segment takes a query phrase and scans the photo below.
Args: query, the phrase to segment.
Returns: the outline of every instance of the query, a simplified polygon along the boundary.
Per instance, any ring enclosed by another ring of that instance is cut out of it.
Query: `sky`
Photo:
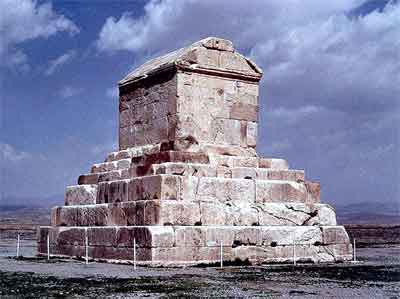
[[[321,183],[322,201],[340,205],[363,202],[400,204],[400,1],[337,0],[333,1],[305,0],[236,1],[224,0],[102,1],[66,1],[1,0],[0,5],[0,133],[0,204],[12,198],[34,198],[39,201],[50,196],[63,197],[65,186],[75,184],[79,174],[88,173],[92,164],[103,161],[107,153],[117,149],[118,105],[116,83],[132,69],[149,59],[209,36],[215,36],[231,40],[238,51],[255,61],[265,71],[260,86],[260,118],[257,150],[262,156],[286,158],[293,169],[305,169],[307,178]]]

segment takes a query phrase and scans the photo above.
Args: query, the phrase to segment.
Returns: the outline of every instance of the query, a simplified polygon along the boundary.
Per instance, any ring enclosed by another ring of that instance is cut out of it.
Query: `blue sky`
[[[0,2],[1,133],[0,138],[1,200],[5,201],[9,196],[39,198],[58,195],[61,203],[65,186],[75,184],[77,175],[88,172],[93,163],[103,161],[107,153],[117,149],[117,108],[116,83],[132,68],[152,57],[191,43],[207,36],[218,36],[232,40],[239,51],[253,59],[265,71],[261,86],[258,152],[266,156],[287,158],[293,168],[306,169],[306,177],[322,182],[322,201],[341,204],[366,201],[399,203],[400,187],[399,161],[400,41],[400,4],[396,1],[339,0],[326,2],[317,0],[263,1],[215,1],[57,1],[5,0]]]

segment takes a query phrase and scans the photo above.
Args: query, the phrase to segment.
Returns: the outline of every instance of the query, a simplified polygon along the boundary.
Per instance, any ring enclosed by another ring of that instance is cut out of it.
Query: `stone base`
[[[115,262],[126,262],[133,261],[134,257],[133,245],[135,238],[136,246],[136,260],[141,264],[156,266],[211,264],[219,262],[221,258],[221,241],[223,262],[242,262],[252,264],[276,263],[301,262],[310,262],[314,263],[347,261],[352,259],[352,248],[347,234],[342,226],[323,226],[319,227],[291,226],[165,226],[108,226],[106,227],[40,227],[38,234],[38,254],[47,254],[47,235],[50,235],[50,254],[54,256],[85,257],[85,251],[86,235],[88,240],[88,256],[92,259]]]

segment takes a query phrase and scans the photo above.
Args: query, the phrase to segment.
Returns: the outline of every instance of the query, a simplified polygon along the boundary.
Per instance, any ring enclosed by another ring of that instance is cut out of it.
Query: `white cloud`
[[[5,143],[0,143],[0,156],[2,161],[19,162],[17,161],[25,160],[31,158],[31,154],[30,154],[26,152],[16,150],[12,145]]]
[[[312,177],[321,177],[327,196],[345,201],[350,197],[354,200],[374,200],[378,198],[392,199],[397,197],[393,186],[398,186],[399,175],[400,89],[400,1],[340,0],[331,1],[311,0],[272,0],[236,1],[190,0],[186,1],[159,0],[147,2],[143,16],[135,17],[128,12],[117,18],[109,17],[98,35],[97,46],[99,52],[132,51],[138,59],[145,59],[181,47],[208,36],[217,36],[232,40],[237,50],[253,59],[264,71],[260,92],[260,121],[258,151],[269,156],[284,151],[293,166],[307,169]],[[367,174],[368,179],[359,179],[360,168]],[[370,6],[380,5],[379,10],[371,11]],[[364,160],[370,156],[368,163]]]
[[[75,50],[71,50],[69,51],[49,62],[49,65],[45,72],[45,73],[47,76],[52,74],[61,66],[67,63],[73,59],[76,55],[76,51]]]
[[[39,4],[35,1],[31,0],[2,0],[0,3],[0,30],[2,40],[0,44],[0,65],[13,68],[27,68],[27,56],[18,47],[19,43],[39,38],[47,38],[59,32],[65,31],[74,34],[79,32],[78,27],[73,22],[62,15],[57,14],[53,9],[51,3],[47,3]]]
[[[315,114],[320,113],[324,108],[311,105],[307,105],[302,107],[290,109],[289,108],[281,107],[274,109],[273,108],[269,114],[270,117],[278,119],[278,121],[282,121],[283,120],[287,122],[292,124],[305,119],[306,118],[310,117]]]
[[[164,1],[150,1],[145,7],[145,15],[135,18],[128,11],[118,19],[112,17],[108,18],[100,31],[97,46],[100,51],[110,51],[125,50],[148,55],[171,50],[210,35],[232,39],[236,47],[245,51],[265,70],[264,80],[265,94],[282,106],[292,106],[291,101],[296,100],[298,105],[314,105],[325,106],[331,109],[371,111],[390,109],[399,104],[398,97],[393,96],[400,93],[400,4],[387,4],[383,11],[369,12],[362,16],[352,16],[352,11],[366,1],[360,0],[321,1],[317,0],[302,1],[298,0],[284,1],[252,1],[251,6],[245,1],[218,1],[204,0],[178,1],[166,0]]]
[[[68,98],[73,97],[83,92],[83,90],[84,89],[71,86],[65,86],[59,91],[59,95],[63,98],[65,99]]]

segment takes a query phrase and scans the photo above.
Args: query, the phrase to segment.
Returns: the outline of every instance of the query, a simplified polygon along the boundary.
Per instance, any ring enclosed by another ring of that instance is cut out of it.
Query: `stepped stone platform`
[[[282,262],[337,262],[351,260],[352,250],[348,235],[343,226],[337,226],[335,212],[331,205],[320,203],[320,184],[306,180],[303,170],[290,169],[286,160],[259,157],[256,151],[258,112],[258,90],[262,72],[254,63],[237,52],[230,41],[216,38],[208,38],[146,63],[119,81],[119,150],[108,155],[103,163],[93,164],[90,173],[79,176],[77,185],[66,187],[65,206],[52,208],[51,227],[40,227],[38,234],[38,252],[47,255],[47,237],[50,241],[50,254],[59,256],[80,257],[85,256],[87,247],[89,257],[98,260],[128,262],[134,259],[134,242],[136,246],[136,262],[154,266],[209,264],[220,262],[222,245],[222,260],[233,262],[238,261],[256,264]]]

